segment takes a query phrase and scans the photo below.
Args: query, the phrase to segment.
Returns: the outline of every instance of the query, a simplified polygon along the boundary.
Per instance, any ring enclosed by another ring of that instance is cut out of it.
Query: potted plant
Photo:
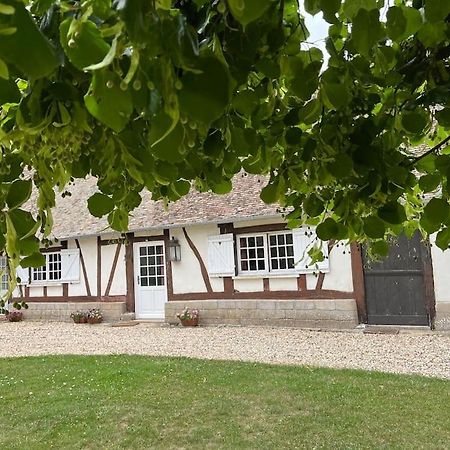
[[[77,311],[70,314],[71,319],[72,317],[73,322],[78,324],[83,323],[87,323],[87,313],[82,311]]]
[[[194,326],[192,327],[198,326],[199,316],[199,310],[197,309],[190,309],[186,307],[182,312],[183,313],[178,313],[177,316],[180,320],[182,325],[185,326]]]
[[[94,309],[90,309],[87,313],[87,322],[90,324],[97,324],[102,322],[103,320],[103,316],[100,310],[101,309],[96,308],[92,308]]]
[[[7,314],[7,320],[9,320],[11,322],[18,322],[23,320],[23,313],[20,311],[19,311],[15,310],[17,311],[12,311],[8,313]]]

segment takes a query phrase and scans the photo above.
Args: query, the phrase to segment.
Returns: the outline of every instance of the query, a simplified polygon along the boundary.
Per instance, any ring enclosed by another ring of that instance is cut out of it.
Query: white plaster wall
[[[125,257],[125,245],[122,244],[120,250],[114,275],[109,295],[126,295],[126,280]],[[113,263],[118,243],[108,245],[102,245],[102,275],[101,281],[102,295],[104,295],[107,287]]]
[[[297,276],[293,277],[270,277],[269,275],[269,282],[270,290],[277,291],[285,291],[283,290],[292,291],[296,291],[298,287],[297,280]]]
[[[41,285],[33,285],[31,284],[27,287],[29,287],[29,293],[30,297],[39,297],[43,296],[43,286]],[[23,287],[24,292],[25,294],[25,287]]]
[[[170,237],[178,238],[181,248],[181,261],[177,262],[172,262],[173,288],[175,294],[180,293],[206,292],[206,287],[203,280],[199,263],[188,243],[181,228],[177,228],[170,231]],[[199,252],[206,266],[207,266],[208,247],[208,236],[220,234],[217,225],[194,226],[185,228],[187,233]],[[223,278],[209,277],[213,291],[218,292],[223,292]]]
[[[239,292],[256,292],[264,290],[263,283],[263,278],[249,277],[248,278],[242,277],[236,277],[234,280],[234,288]]]
[[[80,238],[79,241],[84,260],[91,293],[92,296],[97,295],[97,237],[87,237],[85,238]],[[68,287],[68,292],[69,296],[83,296],[87,295],[83,272],[81,264],[81,254],[80,257],[80,283],[70,283]],[[68,240],[68,248],[77,248],[75,240]]]
[[[63,295],[63,291],[62,284],[58,284],[60,285],[51,285],[47,286],[47,294],[49,297],[54,296],[61,296]]]
[[[450,250],[443,251],[435,245],[435,236],[432,236],[430,240],[432,244],[431,249],[431,253],[433,269],[435,294],[436,303],[444,303],[450,302]]]
[[[323,289],[330,290],[334,290],[348,292],[353,292],[353,282],[351,262],[350,246],[343,242],[338,242],[339,246],[334,246],[329,255],[330,271],[324,275]]]

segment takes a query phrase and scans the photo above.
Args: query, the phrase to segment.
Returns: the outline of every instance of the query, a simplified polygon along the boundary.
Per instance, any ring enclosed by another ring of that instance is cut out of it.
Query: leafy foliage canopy
[[[297,0],[84,0],[0,0],[0,249],[6,249],[14,268],[42,264],[38,246],[50,236],[56,189],[63,193],[68,183],[91,174],[98,179],[98,191],[87,204],[93,216],[107,216],[112,229],[126,231],[129,212],[140,204],[142,189],[151,190],[154,199],[178,200],[194,185],[201,191],[209,190],[221,194],[231,191],[233,176],[241,171],[271,174],[261,196],[265,202],[280,202],[292,226],[307,222],[316,225],[319,238],[383,241],[387,235],[420,229],[426,234],[437,232],[437,245],[447,249],[450,241],[450,152],[445,149],[450,127],[450,2],[439,0],[304,0],[301,11],[314,15],[321,12],[329,27],[326,40],[327,62],[317,45],[311,42]],[[34,185],[38,191],[36,216],[22,208],[30,196]],[[426,193],[436,193],[428,204],[423,197]],[[386,251],[387,245],[378,245],[373,248]],[[433,147],[426,153],[421,144]]]

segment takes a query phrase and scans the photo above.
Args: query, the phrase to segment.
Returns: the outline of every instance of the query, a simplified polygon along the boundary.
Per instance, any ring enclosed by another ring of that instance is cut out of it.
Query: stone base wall
[[[450,331],[450,302],[436,302],[436,308],[435,329],[437,330],[446,331]]]
[[[28,305],[28,309],[22,309],[25,320],[34,320],[38,321],[42,320],[47,321],[73,321],[70,317],[71,313],[79,310],[84,311],[94,308],[99,308],[103,314],[105,322],[112,322],[120,320],[121,316],[125,311],[126,307],[125,302],[38,302],[34,303],[29,301]]]
[[[354,299],[338,299],[334,300],[324,299],[316,299],[312,300],[212,300],[190,301],[169,301],[165,307],[165,316],[166,322],[173,324],[180,322],[176,315],[186,307],[199,309],[199,325],[218,325],[222,324],[239,325],[254,325],[336,329],[353,328],[358,325],[358,319],[356,303]]]

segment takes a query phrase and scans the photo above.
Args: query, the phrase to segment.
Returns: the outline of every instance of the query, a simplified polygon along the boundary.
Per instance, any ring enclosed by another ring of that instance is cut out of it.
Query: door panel
[[[164,242],[156,242],[134,243],[135,290],[136,314],[136,318],[146,318],[151,319],[164,318],[165,314],[164,307],[167,300],[167,295],[165,269],[165,263]]]
[[[367,254],[363,251],[365,289],[366,293],[366,305],[369,324],[404,325],[429,325],[429,320],[426,305],[426,297],[424,275],[424,269],[428,252],[426,247],[422,244],[420,235],[417,233],[412,239],[408,239],[404,235],[391,242],[389,254],[384,260],[375,262],[369,260]]]

